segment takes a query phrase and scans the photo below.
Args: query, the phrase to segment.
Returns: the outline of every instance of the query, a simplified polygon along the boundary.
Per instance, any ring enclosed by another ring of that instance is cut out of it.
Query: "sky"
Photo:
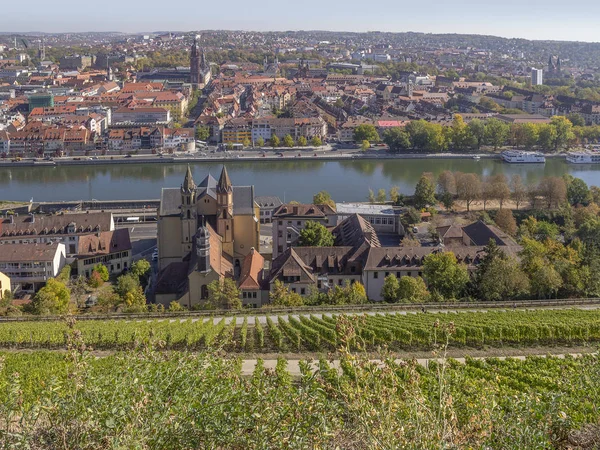
[[[144,2],[107,0],[97,3],[68,0],[52,3],[40,0],[29,0],[25,9],[20,2],[5,2],[0,8],[0,30],[15,32],[35,31],[52,32],[115,31],[136,33],[162,30],[183,31],[210,29],[271,31],[298,30],[373,31],[479,34],[542,40],[563,40],[600,42],[600,28],[597,24],[600,16],[600,0],[505,0],[501,1],[481,0],[431,0],[427,1],[403,0],[380,0],[376,2],[366,2],[362,0],[306,0],[290,2],[271,0],[235,0],[219,1],[179,0],[172,3],[149,0]]]

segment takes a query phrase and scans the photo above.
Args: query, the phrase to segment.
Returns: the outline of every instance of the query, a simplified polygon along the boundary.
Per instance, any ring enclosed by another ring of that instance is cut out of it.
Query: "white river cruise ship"
[[[575,164],[591,164],[600,163],[600,152],[582,151],[578,152],[569,152],[566,158],[567,162]]]
[[[505,162],[512,163],[545,163],[546,159],[542,153],[536,152],[532,152],[513,150],[506,150],[501,153],[502,158]]]

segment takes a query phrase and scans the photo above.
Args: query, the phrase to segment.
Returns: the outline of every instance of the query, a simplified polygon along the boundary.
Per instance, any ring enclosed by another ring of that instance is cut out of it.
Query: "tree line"
[[[496,118],[490,118],[486,120],[473,119],[467,124],[460,114],[456,114],[451,125],[448,126],[423,120],[412,121],[403,128],[395,127],[386,130],[380,138],[374,125],[367,124],[359,125],[354,132],[354,140],[367,148],[364,143],[383,141],[394,152],[414,151],[419,152],[476,151],[485,146],[491,147],[495,151],[506,145],[526,150],[559,151],[567,150],[574,145],[600,141],[600,126],[585,127],[581,126],[574,126],[570,120],[563,116],[552,117],[549,124],[523,123],[510,124]]]

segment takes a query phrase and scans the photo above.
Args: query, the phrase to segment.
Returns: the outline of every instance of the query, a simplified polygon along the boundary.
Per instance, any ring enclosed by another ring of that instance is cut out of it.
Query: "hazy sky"
[[[40,0],[30,0],[25,3],[6,1],[0,7],[0,31],[42,31],[49,32],[112,31],[135,32],[161,30],[185,31],[200,29],[275,30],[294,30],[307,29],[359,31],[415,31],[435,33],[471,33],[534,39],[575,40],[600,42],[598,19],[600,15],[600,0],[505,0],[501,1],[479,0],[432,0],[428,1],[386,0],[367,2],[360,0],[306,0],[290,2],[270,0],[237,0],[219,1],[179,0],[174,2],[106,0],[94,3],[69,0],[52,3]]]

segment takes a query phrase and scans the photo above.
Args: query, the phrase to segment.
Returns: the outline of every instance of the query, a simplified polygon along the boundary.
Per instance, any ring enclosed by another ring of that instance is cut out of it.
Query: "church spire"
[[[188,164],[186,173],[182,187],[182,190],[189,193],[190,192],[194,190],[195,190],[196,186],[194,182],[191,170],[189,165]]]
[[[232,190],[232,184],[225,166],[224,165],[219,179],[218,186],[218,191],[221,192],[231,192]]]

